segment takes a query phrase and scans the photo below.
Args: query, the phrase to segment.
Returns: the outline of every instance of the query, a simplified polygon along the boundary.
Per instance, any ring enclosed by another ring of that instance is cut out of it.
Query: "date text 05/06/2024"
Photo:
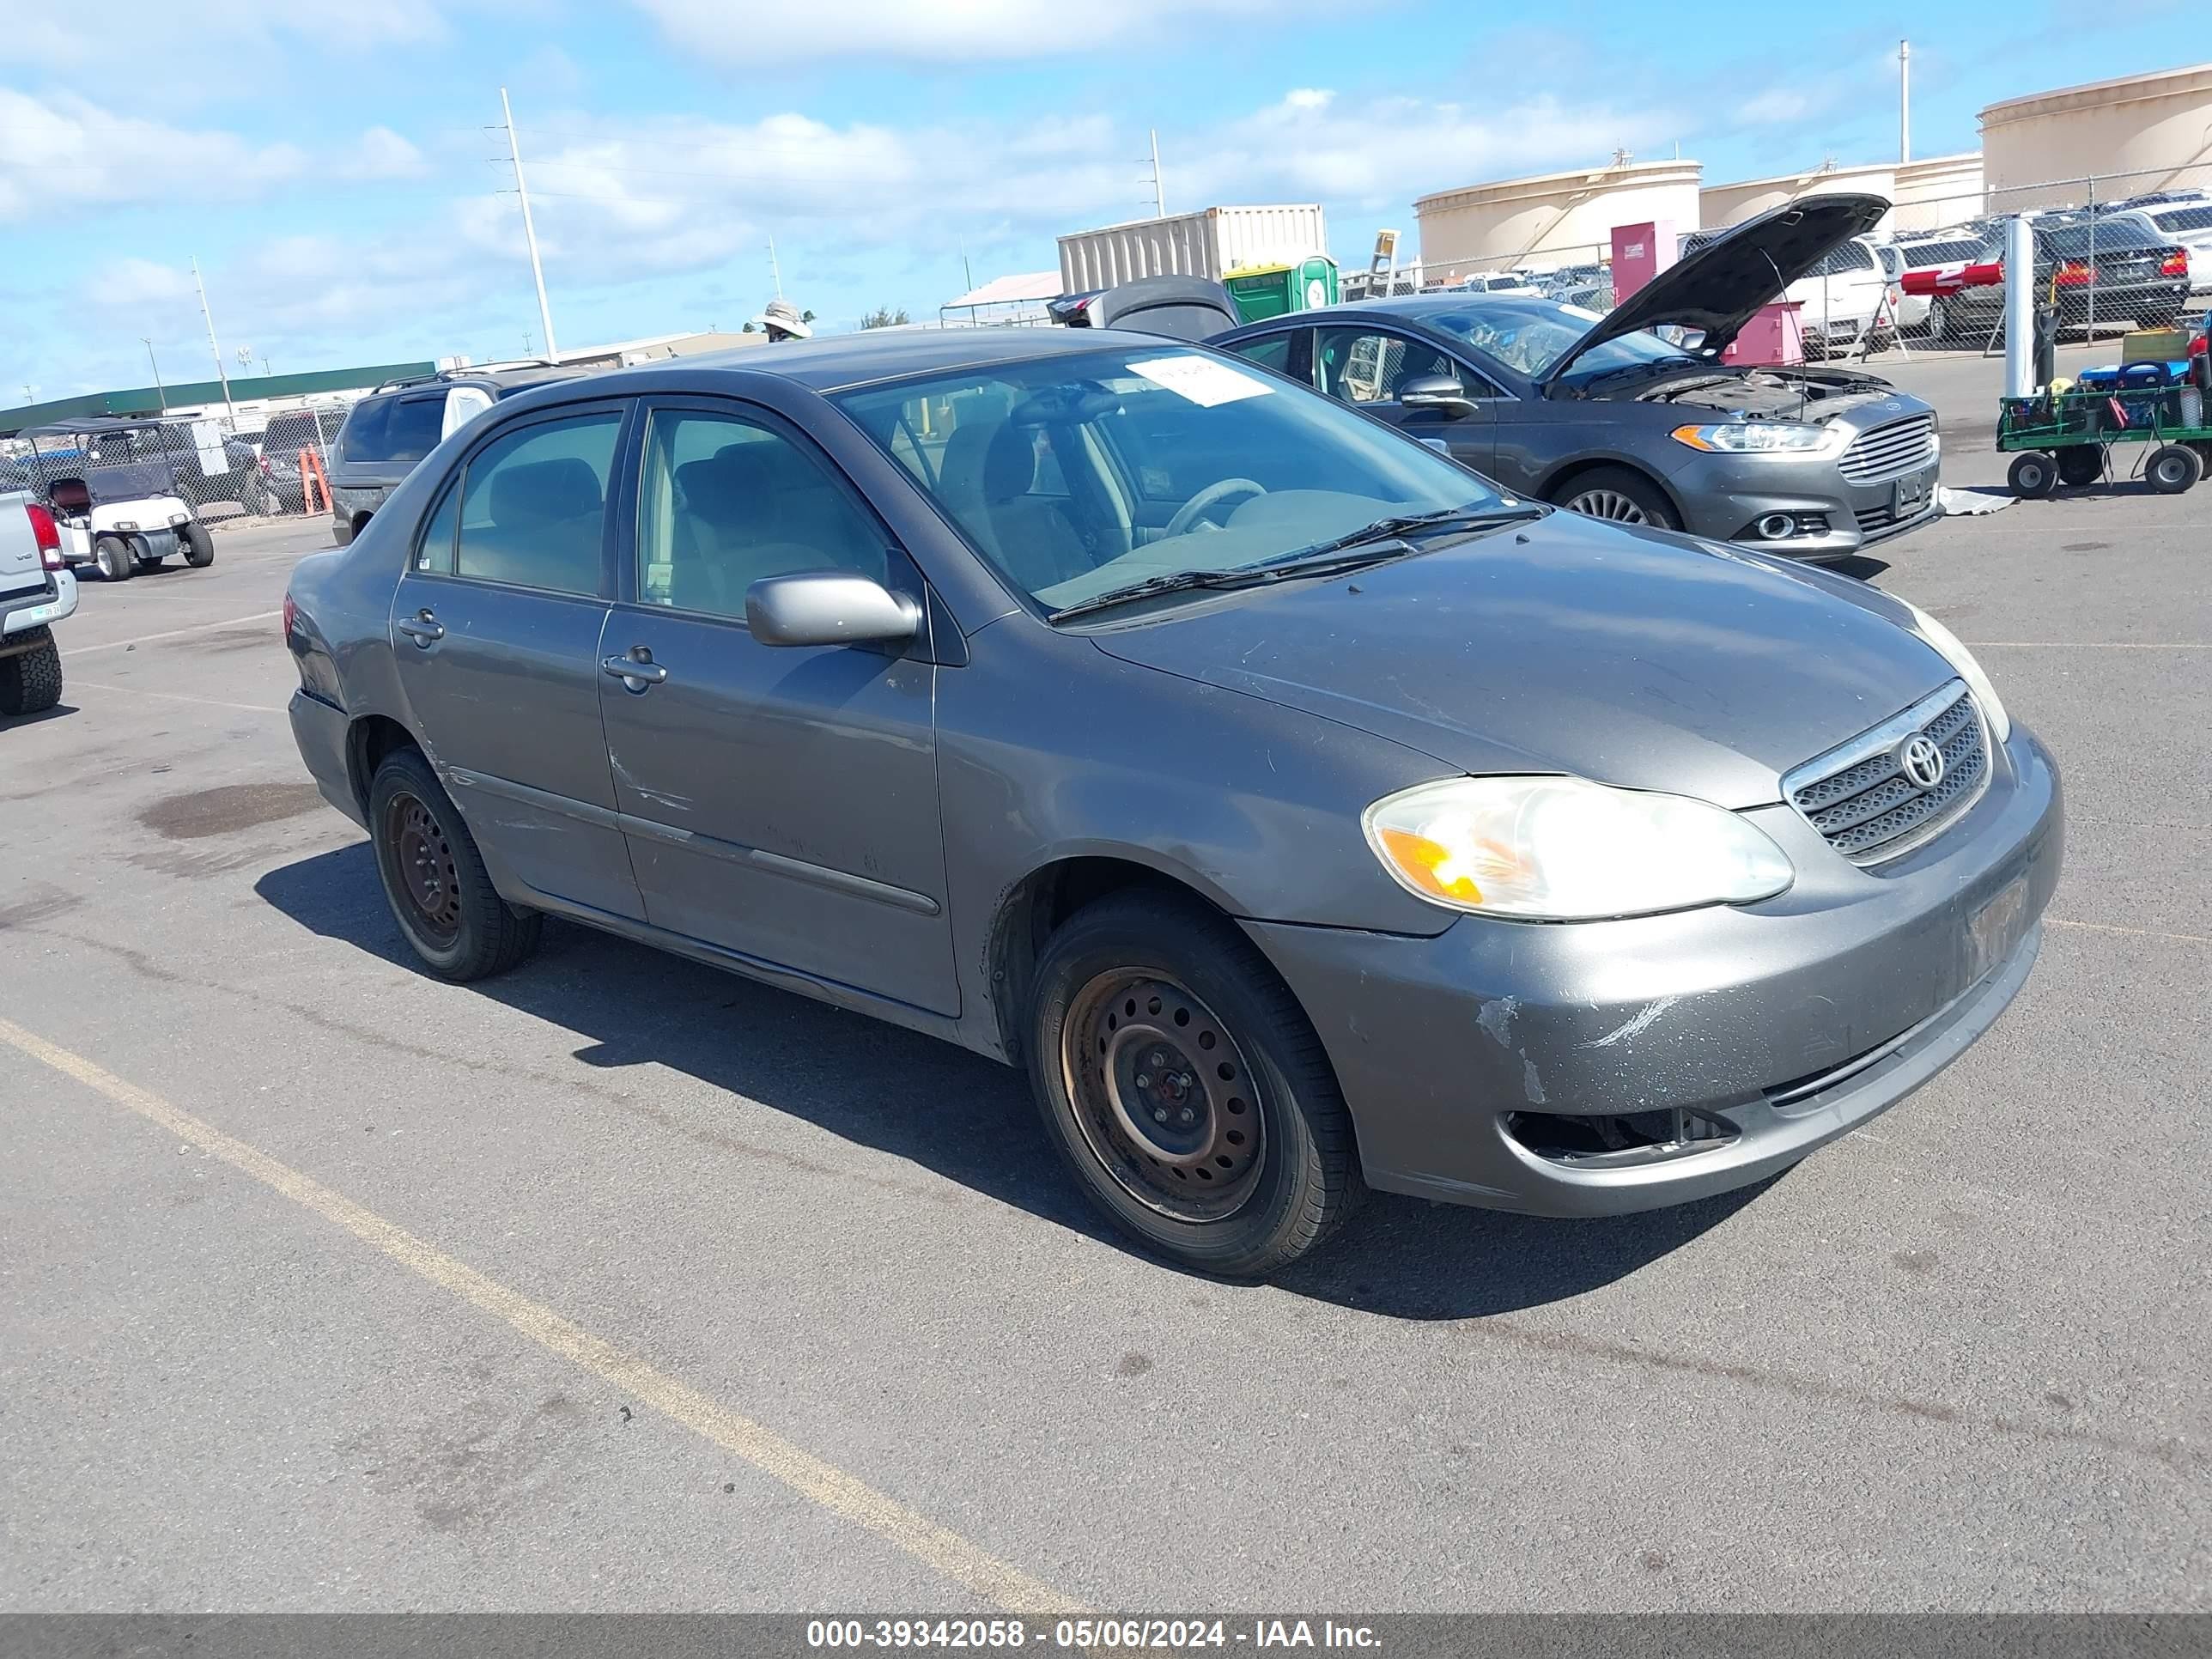
[[[1233,1622],[1221,1619],[1186,1618],[1086,1617],[1032,1625],[1021,1618],[908,1620],[810,1620],[806,1628],[807,1644],[814,1649],[1018,1649],[1034,1644],[1057,1649],[1171,1651],[1212,1648],[1378,1650],[1381,1639],[1370,1626],[1328,1620],[1264,1619]]]

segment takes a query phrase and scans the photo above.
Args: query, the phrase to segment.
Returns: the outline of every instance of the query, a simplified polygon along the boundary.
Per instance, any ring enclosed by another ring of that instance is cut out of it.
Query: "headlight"
[[[136,532],[139,527],[136,520],[118,520],[114,523],[114,529],[119,532]]]
[[[1686,425],[1674,428],[1670,434],[1676,441],[1703,452],[1729,453],[1806,453],[1820,452],[1843,435],[1839,428],[1807,423],[1780,422],[1743,422],[1709,425]]]
[[[2011,728],[2008,716],[1994,687],[1972,653],[1945,625],[1916,605],[1899,598],[1913,617],[1913,630],[1927,644],[1942,656],[1970,689],[1999,744],[2008,741]]]
[[[1795,872],[1782,849],[1757,827],[1738,815],[1695,799],[1611,787],[1568,776],[1443,779],[1389,796],[1369,807],[1362,820],[1371,848],[1396,879],[1416,896],[1447,908],[1524,920],[1561,921],[1629,916],[1769,897],[1790,887]]]

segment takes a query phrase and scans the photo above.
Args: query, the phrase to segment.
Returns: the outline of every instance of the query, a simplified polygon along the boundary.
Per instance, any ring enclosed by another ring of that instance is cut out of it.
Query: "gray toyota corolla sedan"
[[[1763,556],[1534,506],[1316,392],[1205,349],[1114,331],[954,330],[819,341],[619,372],[519,394],[441,443],[349,548],[302,561],[285,603],[297,744],[325,796],[367,830],[398,929],[434,973],[464,981],[514,967],[550,915],[586,923],[922,1030],[1028,1069],[1048,1133],[1104,1212],[1147,1246],[1207,1272],[1265,1274],[1321,1242],[1365,1186],[1552,1215],[1627,1212],[1717,1193],[1777,1172],[1923,1085],[1991,1024],[2027,976],[2061,859],[2060,785],[2050,758],[1942,626],[1893,596]]]

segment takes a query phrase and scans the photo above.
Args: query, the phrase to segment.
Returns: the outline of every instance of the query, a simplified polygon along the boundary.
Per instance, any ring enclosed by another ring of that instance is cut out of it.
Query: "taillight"
[[[52,572],[67,568],[60,555],[60,539],[57,523],[50,509],[40,504],[27,503],[25,508],[40,554],[42,568]]]
[[[296,603],[289,590],[284,596],[282,606],[282,625],[283,639],[289,649],[291,642],[297,615]]]
[[[2185,276],[2189,275],[2189,260],[2185,251],[2177,249],[2166,254],[2161,262],[2160,274],[2166,276]]]
[[[2059,265],[2054,277],[2055,285],[2062,287],[2087,285],[2094,282],[2094,274],[2090,266],[2084,262],[2069,261]]]

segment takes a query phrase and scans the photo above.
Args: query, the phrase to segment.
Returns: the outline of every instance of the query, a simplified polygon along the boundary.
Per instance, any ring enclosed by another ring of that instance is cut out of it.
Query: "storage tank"
[[[1724,229],[1794,200],[1808,195],[1873,194],[1894,201],[1898,190],[1896,163],[1840,166],[1829,162],[1799,173],[1708,185],[1699,191],[1700,228]]]
[[[2206,139],[2212,128],[2212,63],[2080,85],[2001,101],[1980,111],[1984,163],[1990,212],[2080,204],[2088,198],[2087,179],[2097,175],[2096,195],[2100,200],[2177,188],[2212,188],[2212,150]]]
[[[1317,204],[1212,207],[1194,212],[1151,218],[1061,236],[1058,240],[1063,292],[1074,294],[1109,288],[1137,278],[1172,273],[1219,280],[1239,268],[1297,264],[1312,255],[1328,253],[1323,210]]]
[[[1427,278],[1450,281],[1485,270],[1523,268],[1543,270],[1603,259],[1609,255],[1612,229],[1616,226],[1658,222],[1686,232],[1698,228],[1700,167],[1695,161],[1621,161],[1604,166],[1474,185],[1426,194],[1415,201],[1422,268]]]

